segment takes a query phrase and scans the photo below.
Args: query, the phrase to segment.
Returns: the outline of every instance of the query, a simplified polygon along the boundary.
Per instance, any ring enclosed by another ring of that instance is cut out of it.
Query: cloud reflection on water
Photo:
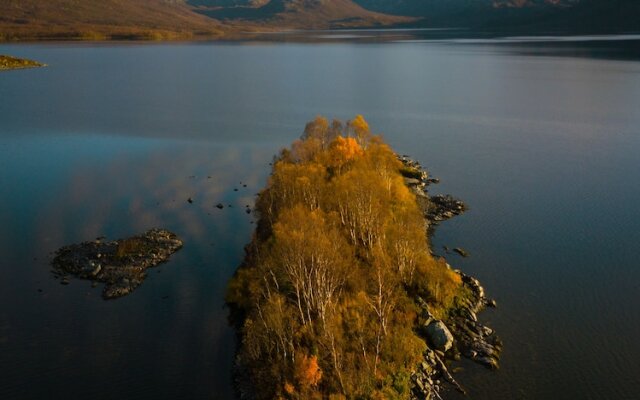
[[[114,395],[123,387],[129,392],[120,394],[128,398],[151,392],[160,383],[176,396],[205,397],[212,386],[220,388],[222,396],[228,395],[233,348],[233,332],[227,327],[223,299],[226,282],[242,259],[244,246],[250,239],[253,215],[246,214],[245,205],[253,205],[254,195],[264,184],[274,149],[247,145],[233,146],[196,142],[122,138],[94,138],[68,137],[51,147],[50,157],[56,157],[57,171],[42,170],[39,163],[24,163],[25,158],[33,155],[34,146],[49,147],[48,139],[25,146],[25,153],[8,162],[11,179],[29,181],[31,185],[13,186],[13,202],[10,207],[16,217],[0,229],[5,232],[22,232],[28,237],[4,234],[10,241],[0,244],[9,264],[22,266],[0,271],[4,282],[15,281],[18,285],[4,285],[0,300],[7,304],[14,299],[21,299],[21,304],[0,313],[0,351],[5,362],[11,365],[16,393],[39,396],[51,391],[73,397],[100,397],[97,381],[110,386],[109,394]],[[66,244],[92,239],[104,235],[111,239],[138,233],[153,227],[163,227],[177,232],[186,244],[169,262],[151,270],[143,285],[127,297],[106,303],[87,281],[73,280],[69,286],[61,286],[51,278],[44,254]],[[40,375],[38,388],[30,387],[28,379]],[[65,376],[73,385],[55,381],[54,376]],[[219,202],[226,204],[222,211],[214,207]],[[221,370],[210,376],[216,365]]]

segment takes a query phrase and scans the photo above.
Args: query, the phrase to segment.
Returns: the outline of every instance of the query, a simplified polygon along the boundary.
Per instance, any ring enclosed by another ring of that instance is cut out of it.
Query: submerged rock
[[[458,247],[457,247],[452,250],[461,256],[464,257],[466,257],[465,258],[469,256],[469,254],[465,249]]]
[[[58,250],[52,262],[54,274],[61,275],[70,274],[82,279],[106,283],[102,295],[106,299],[121,297],[130,293],[143,282],[146,277],[146,270],[168,260],[171,255],[182,247],[183,243],[174,233],[160,229],[152,229],[140,235],[118,240],[105,242],[98,240],[80,243],[63,247]]]

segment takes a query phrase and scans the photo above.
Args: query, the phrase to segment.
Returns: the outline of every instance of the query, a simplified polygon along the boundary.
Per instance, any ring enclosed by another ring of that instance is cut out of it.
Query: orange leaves
[[[288,395],[292,395],[295,391],[295,387],[290,383],[289,382],[285,382],[284,386],[284,390]]]
[[[362,155],[364,152],[362,148],[354,138],[338,136],[338,137],[334,139],[329,148],[329,158],[330,166],[339,170],[347,163]]]
[[[317,386],[322,378],[323,373],[319,366],[317,356],[296,355],[294,376],[299,386],[303,388],[309,388]]]

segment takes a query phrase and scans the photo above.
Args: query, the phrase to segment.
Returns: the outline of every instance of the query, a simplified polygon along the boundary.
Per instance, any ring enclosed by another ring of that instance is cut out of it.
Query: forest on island
[[[414,194],[407,186],[401,173],[404,167],[394,152],[379,136],[373,135],[363,117],[358,116],[345,124],[319,117],[307,124],[303,136],[275,158],[267,187],[259,193],[256,204],[259,220],[252,242],[247,246],[245,260],[229,283],[227,296],[232,321],[239,331],[237,366],[239,380],[253,389],[249,396],[260,399],[408,399],[410,395],[410,376],[422,359],[427,344],[416,332],[418,314],[417,297],[425,299],[436,316],[444,318],[463,290],[460,275],[451,270],[444,260],[431,255],[424,216]]]

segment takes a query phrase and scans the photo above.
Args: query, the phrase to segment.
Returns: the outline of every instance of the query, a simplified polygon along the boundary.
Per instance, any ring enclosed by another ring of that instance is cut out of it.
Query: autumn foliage
[[[255,236],[247,249],[247,257],[229,285],[227,299],[240,332],[241,342],[238,353],[238,366],[256,390],[251,394],[259,399],[322,399],[409,398],[408,377],[421,358],[426,344],[413,332],[416,321],[415,296],[425,298],[436,312],[444,313],[451,306],[461,287],[460,277],[443,261],[431,256],[422,212],[400,173],[402,166],[395,154],[379,137],[371,134],[367,123],[361,115],[345,125],[319,117],[307,125],[301,139],[282,151],[276,160],[267,186],[257,197],[257,210],[260,218]]]

